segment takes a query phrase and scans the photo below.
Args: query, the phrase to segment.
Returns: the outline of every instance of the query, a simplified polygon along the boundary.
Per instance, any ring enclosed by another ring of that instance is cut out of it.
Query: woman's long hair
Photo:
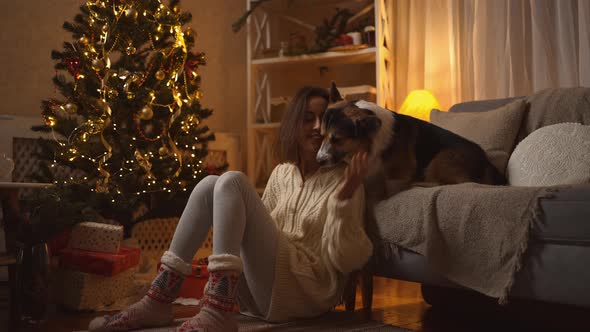
[[[297,91],[295,95],[291,100],[283,117],[279,128],[278,139],[278,144],[276,150],[275,149],[277,158],[280,163],[287,162],[297,163],[299,158],[298,153],[297,135],[302,125],[304,114],[307,108],[309,99],[313,97],[321,97],[329,102],[329,95],[326,89],[316,87],[306,86]]]

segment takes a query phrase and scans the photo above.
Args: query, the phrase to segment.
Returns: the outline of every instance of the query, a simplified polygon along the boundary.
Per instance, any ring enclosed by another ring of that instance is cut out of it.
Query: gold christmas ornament
[[[84,45],[88,45],[89,41],[87,37],[83,36],[81,37],[80,37],[78,41],[79,41],[79,43]]]
[[[144,120],[148,120],[152,119],[154,114],[152,109],[151,107],[146,105],[146,106],[142,108],[139,115],[140,119]]]
[[[117,90],[111,89],[108,91],[108,95],[109,99],[113,99],[119,96],[117,95],[119,94]]]
[[[71,103],[68,103],[62,106],[63,110],[69,114],[73,114],[77,112],[77,106],[75,104]]]
[[[164,146],[163,146],[161,147],[160,147],[158,151],[159,155],[163,156],[168,154],[169,152],[168,148]]]
[[[45,124],[50,127],[54,127],[55,126],[57,121],[55,117],[53,116],[47,116],[45,119]]]
[[[132,7],[129,8],[125,10],[125,15],[126,17],[134,20],[137,19],[138,15],[138,13],[136,9]]]
[[[177,14],[181,11],[180,10],[179,6],[175,5],[173,8],[173,12]]]
[[[92,68],[96,71],[102,70],[105,66],[105,64],[103,60],[99,59],[93,59],[91,63]]]
[[[131,99],[135,98],[135,93],[131,91],[127,91],[126,93],[127,97],[127,99]]]
[[[155,74],[155,78],[158,80],[163,80],[165,77],[166,76],[164,71],[160,70],[157,70]]]
[[[88,132],[84,132],[81,137],[81,139],[83,142],[87,142],[89,137],[89,133]]]
[[[107,32],[109,30],[109,26],[106,22],[102,27],[103,28],[101,28],[103,32]]]
[[[123,80],[127,78],[131,73],[127,70],[122,68],[119,69],[118,77]]]
[[[129,45],[126,49],[126,54],[128,55],[132,55],[136,53],[136,49],[133,45]]]

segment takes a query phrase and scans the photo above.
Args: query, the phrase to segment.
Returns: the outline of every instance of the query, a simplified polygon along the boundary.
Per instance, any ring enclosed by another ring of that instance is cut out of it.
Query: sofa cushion
[[[526,99],[529,105],[529,109],[520,129],[518,134],[517,141],[520,141],[536,130],[545,126],[559,123],[570,122],[583,123],[581,124],[590,125],[590,88],[579,87],[581,88],[555,88],[543,90],[532,95]]]
[[[500,172],[504,173],[509,158],[515,143],[515,141],[525,110],[525,101],[522,99],[518,99],[492,110],[483,112],[466,112],[462,113],[454,112],[444,112],[437,110],[432,110],[431,115],[431,122],[436,125],[451,131],[468,139],[478,144],[485,150],[487,155],[491,162]]]
[[[590,126],[573,123],[561,123],[540,128],[532,133],[519,143],[510,157],[507,169],[507,177],[510,185],[521,186],[549,186],[567,184],[576,184],[590,182]]]
[[[519,99],[525,99],[525,97],[508,97],[510,98],[495,99],[483,100],[463,102],[452,105],[448,112],[478,112],[489,111],[500,107]]]

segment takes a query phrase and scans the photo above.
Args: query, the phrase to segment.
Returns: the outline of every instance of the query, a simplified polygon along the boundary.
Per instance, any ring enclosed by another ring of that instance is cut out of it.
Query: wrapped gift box
[[[55,287],[56,285],[55,299],[57,303],[61,304],[70,309],[79,310],[96,310],[109,305],[120,299],[127,297],[133,288],[134,276],[138,268],[132,268],[127,270],[112,277],[103,276],[59,268],[56,272]]]
[[[71,230],[72,229],[65,229],[50,239],[48,243],[49,251],[51,256],[56,256],[65,248],[67,248],[70,236]]]
[[[180,289],[179,297],[188,298],[193,298],[198,299],[202,298],[205,285],[207,282],[209,277],[209,273],[207,269],[207,265],[200,261],[194,261],[192,264],[192,271],[191,275],[186,276]],[[160,265],[158,264],[158,270]]]
[[[78,224],[72,229],[69,242],[69,246],[70,248],[109,253],[117,253],[119,250],[121,242],[123,238],[123,226],[91,222],[83,222]]]
[[[59,261],[59,266],[70,270],[106,276],[113,276],[139,264],[140,256],[140,249],[136,248],[131,248],[121,246],[118,253],[112,253],[96,252],[70,248],[62,249]]]

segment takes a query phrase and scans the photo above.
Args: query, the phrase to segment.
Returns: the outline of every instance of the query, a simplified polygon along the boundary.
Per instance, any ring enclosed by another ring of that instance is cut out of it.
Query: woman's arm
[[[344,273],[348,273],[354,270],[359,269],[367,262],[373,251],[373,246],[365,231],[364,222],[364,192],[362,186],[355,191],[351,198],[347,200],[339,200],[335,194],[328,199],[328,215],[322,238],[323,244],[327,250],[329,259],[336,269]]]
[[[343,182],[336,193],[329,198],[328,203],[327,219],[322,238],[323,244],[327,250],[330,261],[340,272],[347,273],[360,268],[366,263],[373,251],[372,243],[366,234],[364,225],[365,207],[364,191],[362,182],[368,168],[366,152],[354,156],[344,175]]]

